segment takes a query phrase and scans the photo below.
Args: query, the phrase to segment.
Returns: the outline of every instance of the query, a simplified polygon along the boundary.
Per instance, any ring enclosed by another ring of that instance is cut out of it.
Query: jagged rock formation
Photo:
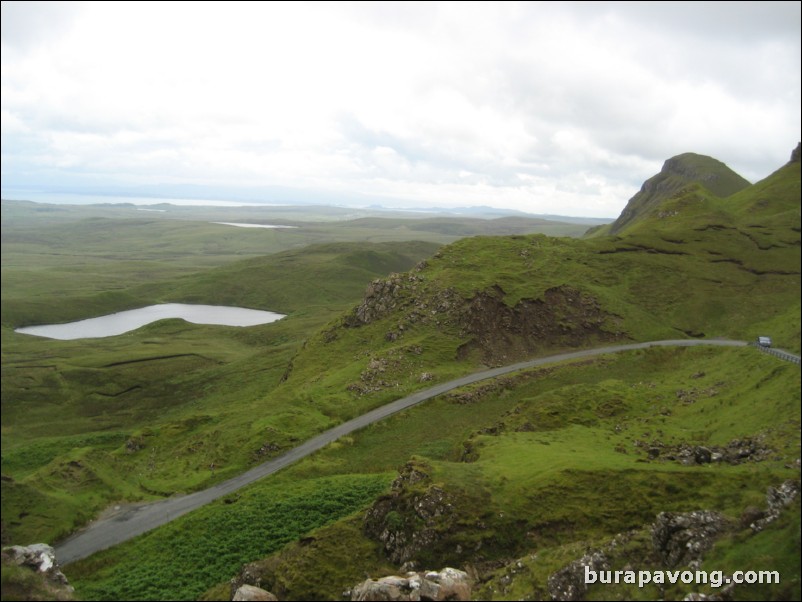
[[[793,502],[798,496],[800,492],[800,486],[799,482],[789,480],[776,487],[769,487],[767,493],[767,510],[758,517],[749,525],[754,532],[762,531],[766,526],[778,518],[782,510]]]
[[[404,321],[409,325],[418,323],[427,324],[441,320],[463,304],[464,300],[452,288],[440,289],[434,291],[428,290],[427,282],[419,272],[427,266],[424,261],[408,274],[391,274],[387,279],[375,279],[366,289],[363,300],[344,321],[347,327],[358,327],[372,323],[400,310],[404,312]],[[403,332],[405,324],[401,323],[399,330]]]
[[[660,569],[688,566],[697,569],[705,553],[715,544],[719,537],[725,536],[731,523],[722,515],[709,509],[686,513],[662,512],[653,524],[647,527],[652,539],[650,548],[641,548],[634,554],[628,547],[634,539],[639,539],[640,529],[617,534],[612,540],[596,549],[590,550],[583,556],[550,575],[548,579],[548,594],[552,600],[582,600],[589,589],[585,581],[585,567],[598,574],[602,571],[611,571],[611,566],[619,566],[625,563],[626,570],[639,570],[656,565]],[[788,480],[776,487],[769,487],[766,495],[767,507],[765,511],[755,507],[745,508],[740,527],[750,526],[755,534],[779,517],[780,513],[797,499],[800,492],[800,481]],[[525,558],[512,562],[502,578],[496,580],[495,587],[501,586],[501,593],[506,594],[509,590],[503,588],[511,585],[518,573],[525,575],[531,570],[531,561]],[[682,600],[706,600],[711,601],[732,600],[736,583],[729,583],[710,595],[697,592],[688,593]],[[492,586],[489,591],[495,592]]]
[[[548,590],[552,600],[559,601],[578,600],[583,599],[588,587],[585,581],[585,571],[586,567],[595,572],[610,569],[609,563],[605,555],[601,552],[592,552],[573,562],[550,576],[548,580]]]
[[[761,462],[771,457],[773,450],[765,445],[761,437],[743,437],[745,438],[731,440],[726,446],[703,446],[684,443],[673,445],[666,445],[657,440],[648,443],[638,440],[634,442],[635,447],[646,449],[649,460],[662,460],[675,461],[684,465],[700,465],[712,463],[724,463],[732,465],[736,465],[748,462]]]
[[[406,577],[394,576],[383,577],[377,580],[368,579],[348,592],[348,597],[353,601],[379,600],[386,601],[443,601],[447,600],[464,601],[471,599],[471,584],[467,573],[453,568],[445,568],[440,571],[416,572],[408,572]]]
[[[797,147],[793,150],[791,155],[790,162],[800,162],[800,156],[802,153],[802,143],[798,143]]]
[[[661,512],[651,527],[653,545],[663,564],[668,567],[685,566],[694,561],[700,560],[703,553],[710,549],[717,538],[728,528],[728,521],[723,515],[717,512],[704,510],[685,513]]]
[[[690,153],[685,153],[668,159],[664,164],[660,172],[646,181],[639,192],[632,197],[619,217],[611,226],[609,234],[617,234],[641,217],[647,214],[673,195],[691,184],[700,183],[711,192],[720,197],[726,197],[749,186],[749,182],[717,160],[707,156]]]
[[[483,361],[490,365],[532,355],[546,341],[564,347],[578,346],[589,340],[612,342],[626,337],[617,327],[618,321],[616,316],[604,311],[595,297],[567,285],[547,289],[542,299],[523,299],[511,307],[504,302],[505,292],[497,286],[488,291],[479,292],[468,302],[460,320],[465,333],[472,338],[460,348],[459,353],[464,357],[477,349],[482,355]]]
[[[393,483],[391,493],[379,498],[368,511],[364,520],[364,532],[370,538],[381,542],[387,558],[397,565],[415,559],[422,550],[430,547],[442,537],[454,519],[454,505],[450,495],[441,488],[431,482],[431,478],[422,466],[409,462]]]
[[[56,561],[55,550],[47,544],[41,543],[27,546],[10,546],[2,549],[3,576],[3,599],[50,600],[73,600],[74,589],[60,570]],[[12,577],[6,578],[6,567],[17,567],[34,572],[39,576],[39,580],[22,579],[18,584]]]
[[[232,601],[245,586],[250,587],[264,591],[260,586],[262,585],[263,573],[261,565],[258,563],[253,563],[245,564],[237,575],[231,579],[229,585],[230,591],[229,596]]]
[[[398,340],[414,324],[456,327],[468,341],[458,350],[459,358],[478,352],[485,364],[496,365],[534,354],[546,341],[555,346],[569,347],[585,344],[590,340],[610,342],[627,338],[619,327],[621,318],[603,310],[595,297],[572,286],[565,285],[546,289],[542,299],[521,299],[512,307],[505,302],[506,292],[499,286],[476,292],[472,298],[466,299],[450,288],[442,289],[424,285],[424,278],[418,274],[394,275],[385,280],[374,280],[367,289],[363,301],[345,320],[346,327],[357,327],[369,324],[393,314],[399,318],[394,328],[386,333],[386,340]]]

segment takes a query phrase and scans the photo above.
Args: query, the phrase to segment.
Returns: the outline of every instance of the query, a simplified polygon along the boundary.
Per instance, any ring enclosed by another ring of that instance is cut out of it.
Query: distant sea
[[[279,206],[274,204],[204,199],[170,198],[123,196],[99,195],[68,193],[48,192],[24,189],[3,188],[0,192],[3,200],[11,200],[28,201],[42,203],[78,205],[103,204],[121,204],[125,203],[137,205],[147,205],[168,204],[186,206],[228,206],[232,207],[251,206]]]

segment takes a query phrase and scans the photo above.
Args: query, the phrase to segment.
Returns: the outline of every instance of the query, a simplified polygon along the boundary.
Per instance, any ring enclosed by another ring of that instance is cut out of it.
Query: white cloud
[[[671,156],[688,150],[713,155],[754,181],[781,165],[800,136],[800,3],[446,3],[442,4],[168,3],[3,3],[2,72],[3,184],[35,184],[42,173],[50,183],[86,179],[107,184],[180,182],[240,186],[280,185],[409,199],[410,204],[490,204],[544,212],[615,216],[631,194]]]

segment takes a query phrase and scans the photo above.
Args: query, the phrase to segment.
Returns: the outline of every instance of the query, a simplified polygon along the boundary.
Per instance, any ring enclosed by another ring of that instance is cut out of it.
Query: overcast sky
[[[356,199],[388,197],[418,206],[490,205],[540,213],[615,217],[645,179],[657,172],[666,158],[688,151],[714,156],[754,182],[784,164],[800,137],[800,2],[392,3],[66,3],[2,2],[2,186],[75,189],[187,183],[231,188],[277,186],[327,191]]]

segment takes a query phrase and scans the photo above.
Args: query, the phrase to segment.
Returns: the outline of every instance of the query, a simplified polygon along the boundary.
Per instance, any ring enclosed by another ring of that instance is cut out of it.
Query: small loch
[[[266,311],[236,307],[171,303],[150,306],[68,323],[25,327],[16,329],[15,332],[59,340],[72,340],[88,338],[100,338],[120,335],[156,321],[164,319],[182,319],[195,324],[203,324],[245,327],[269,323],[284,318],[283,314]]]
[[[297,226],[283,225],[264,224],[246,223],[224,222],[209,222],[217,225],[222,225],[238,227],[245,228],[255,228],[278,229],[290,229],[297,228]]]

